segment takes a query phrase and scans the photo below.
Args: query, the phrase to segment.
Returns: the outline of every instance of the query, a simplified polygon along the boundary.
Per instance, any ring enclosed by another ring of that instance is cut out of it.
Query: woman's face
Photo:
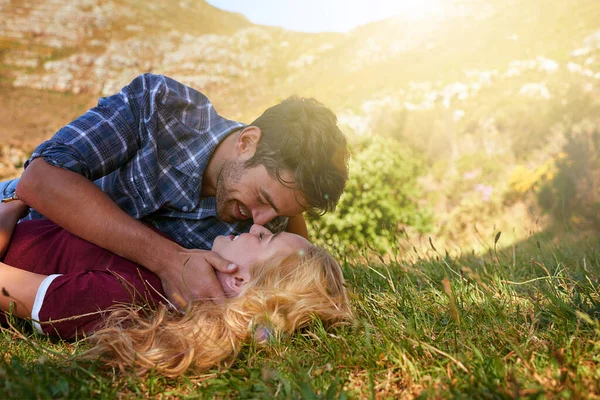
[[[215,271],[227,297],[235,297],[241,290],[243,285],[250,280],[250,266],[268,260],[276,254],[284,255],[310,247],[310,242],[298,235],[285,232],[273,234],[267,229],[260,225],[255,224],[251,228],[249,233],[245,233],[238,236],[217,236],[211,249],[225,259],[234,263],[238,266],[237,272],[230,274]]]

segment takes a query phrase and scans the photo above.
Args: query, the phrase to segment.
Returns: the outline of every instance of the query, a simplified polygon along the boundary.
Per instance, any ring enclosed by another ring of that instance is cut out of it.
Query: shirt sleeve
[[[36,295],[31,313],[31,317],[33,324],[34,329],[39,333],[44,333],[42,328],[39,322],[39,314],[45,298],[49,285],[58,277],[62,274],[53,274],[48,276],[43,280],[38,289]]]
[[[67,169],[80,174],[93,181],[109,174],[130,160],[140,149],[144,141],[148,140],[148,133],[156,131],[147,129],[147,124],[152,124],[157,105],[164,94],[164,79],[155,75],[147,74],[139,76],[117,94],[100,99],[98,105],[61,129],[49,140],[39,145],[25,165],[26,168],[33,159],[42,158],[49,164]]]
[[[0,182],[0,199],[5,198],[11,197],[11,196],[15,195],[15,191],[17,183],[18,183],[19,179],[15,179],[11,180],[5,181]]]
[[[157,277],[145,270],[132,267],[128,270],[122,269],[118,271],[104,271],[98,270],[76,273],[48,276],[38,290],[32,312],[32,319],[37,332],[68,340],[80,338],[84,335],[93,333],[102,322],[110,308],[116,304],[156,306],[163,298],[161,294],[162,287]]]

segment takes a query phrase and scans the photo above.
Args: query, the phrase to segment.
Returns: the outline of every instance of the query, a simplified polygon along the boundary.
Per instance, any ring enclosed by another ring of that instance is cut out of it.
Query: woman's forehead
[[[271,240],[279,247],[283,247],[283,246],[295,249],[305,248],[310,246],[311,244],[310,242],[301,236],[292,233],[286,232],[281,232],[274,235]]]

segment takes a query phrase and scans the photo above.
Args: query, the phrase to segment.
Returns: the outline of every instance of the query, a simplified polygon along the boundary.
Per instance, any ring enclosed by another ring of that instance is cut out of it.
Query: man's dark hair
[[[250,125],[260,128],[262,134],[253,157],[246,161],[245,167],[254,167],[263,164],[270,176],[278,179],[282,184],[298,189],[308,203],[306,211],[311,215],[321,215],[329,211],[333,211],[344,189],[348,176],[348,151],[346,138],[337,125],[337,118],[332,111],[314,99],[293,96],[268,109]],[[291,172],[296,179],[292,182],[284,180],[282,174],[286,172]]]

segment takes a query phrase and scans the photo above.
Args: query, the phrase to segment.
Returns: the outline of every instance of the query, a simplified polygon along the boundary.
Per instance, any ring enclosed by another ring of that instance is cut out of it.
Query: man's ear
[[[236,152],[238,156],[247,159],[251,158],[254,154],[257,146],[262,134],[260,128],[253,126],[248,126],[239,133],[236,144]]]

